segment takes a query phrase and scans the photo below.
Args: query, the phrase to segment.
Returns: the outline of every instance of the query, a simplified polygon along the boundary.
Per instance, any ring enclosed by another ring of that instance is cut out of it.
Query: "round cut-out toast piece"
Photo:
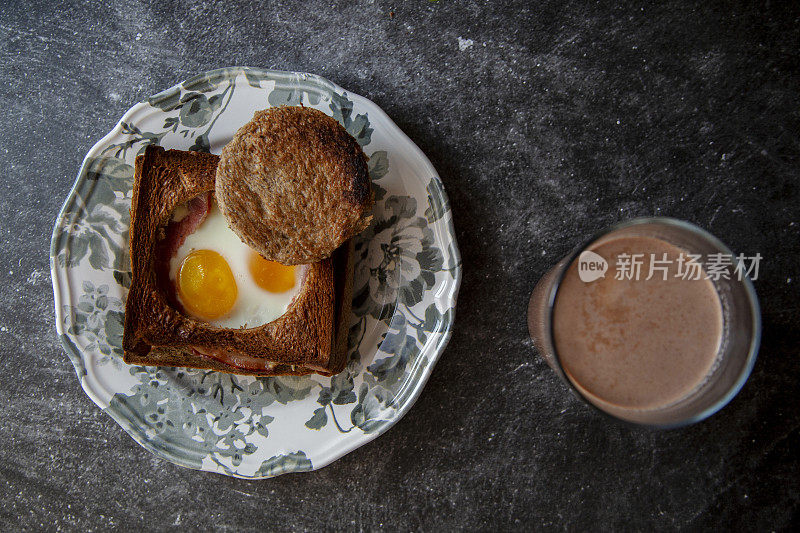
[[[218,204],[233,231],[247,244],[267,259],[288,265],[313,263],[327,258],[342,244],[369,225],[374,198],[368,171],[367,158],[357,141],[333,118],[313,108],[284,106],[256,112],[252,120],[239,129],[231,141],[223,148],[216,174],[216,196]]]

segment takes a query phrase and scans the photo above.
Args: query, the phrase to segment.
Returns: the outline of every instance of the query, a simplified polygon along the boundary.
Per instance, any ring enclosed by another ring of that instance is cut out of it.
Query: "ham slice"
[[[186,212],[179,220],[171,219],[165,229],[165,236],[156,245],[156,272],[159,284],[171,305],[182,309],[175,295],[176,291],[172,282],[169,278],[169,267],[170,259],[175,255],[186,239],[190,235],[204,222],[208,215],[213,201],[213,193],[209,192],[192,199],[186,203]]]
[[[176,254],[178,250],[183,244],[188,236],[195,232],[198,227],[204,222],[210,210],[212,202],[212,193],[209,193],[192,199],[186,205],[188,213],[183,216],[179,221],[171,220],[165,231],[165,237],[161,243],[163,246],[163,256],[160,257],[167,262]]]
[[[249,355],[228,350],[201,348],[196,346],[191,348],[197,355],[218,361],[241,370],[256,371],[260,371],[271,370],[279,364],[262,358]]]

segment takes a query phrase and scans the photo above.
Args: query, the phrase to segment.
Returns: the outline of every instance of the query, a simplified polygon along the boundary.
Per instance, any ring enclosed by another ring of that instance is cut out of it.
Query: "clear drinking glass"
[[[722,334],[716,358],[704,380],[689,394],[676,402],[655,408],[641,409],[624,407],[607,402],[587,392],[569,374],[562,365],[556,346],[553,315],[560,287],[569,268],[584,250],[620,237],[655,237],[691,253],[704,255],[722,253],[734,258],[733,253],[715,237],[698,227],[686,222],[668,218],[641,218],[620,223],[598,234],[577,247],[542,277],[532,293],[528,311],[528,325],[536,348],[548,364],[578,397],[602,412],[624,421],[654,427],[676,427],[700,421],[721,409],[737,394],[750,374],[755,361],[760,341],[761,327],[760,309],[753,285],[748,276],[735,276],[731,265],[729,279],[720,278],[712,281],[720,300],[722,311]]]

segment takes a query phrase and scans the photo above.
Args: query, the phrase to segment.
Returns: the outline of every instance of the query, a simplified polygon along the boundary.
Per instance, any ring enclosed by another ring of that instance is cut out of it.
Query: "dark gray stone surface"
[[[0,10],[0,336],[2,411],[0,417],[0,522],[2,529],[218,528],[224,530],[435,529],[789,529],[800,525],[799,293],[800,223],[800,54],[800,11],[793,2],[661,2],[622,7],[610,2],[409,2],[337,3],[143,2],[8,2]],[[176,467],[144,451],[83,394],[70,363],[55,338],[48,256],[51,227],[86,152],[134,102],[204,70],[238,64],[318,73],[378,103],[423,150],[437,167],[452,201],[465,270],[453,338],[415,408],[387,434],[318,472],[251,482]],[[757,288],[763,308],[764,338],[753,376],[732,403],[711,419],[682,430],[656,432],[609,423],[576,400],[537,357],[528,338],[524,317],[528,297],[537,278],[584,236],[614,221],[651,214],[676,216],[711,230],[736,251],[765,255]]]

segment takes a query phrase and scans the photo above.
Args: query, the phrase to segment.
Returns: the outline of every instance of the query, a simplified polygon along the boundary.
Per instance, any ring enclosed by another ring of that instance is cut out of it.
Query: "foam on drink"
[[[705,279],[705,271],[699,280],[687,280],[678,276],[679,258],[686,251],[661,239],[641,236],[628,236],[608,239],[591,246],[590,250],[608,261],[606,276],[590,282],[580,281],[577,260],[569,268],[558,290],[553,315],[554,343],[562,366],[577,388],[595,400],[628,409],[651,409],[663,407],[683,399],[703,383],[714,365],[722,338],[723,322],[720,299],[712,282]],[[621,254],[643,254],[639,279],[615,279]],[[655,265],[666,269],[666,276],[658,269],[649,280],[651,255],[660,261],[666,256],[666,262]]]

